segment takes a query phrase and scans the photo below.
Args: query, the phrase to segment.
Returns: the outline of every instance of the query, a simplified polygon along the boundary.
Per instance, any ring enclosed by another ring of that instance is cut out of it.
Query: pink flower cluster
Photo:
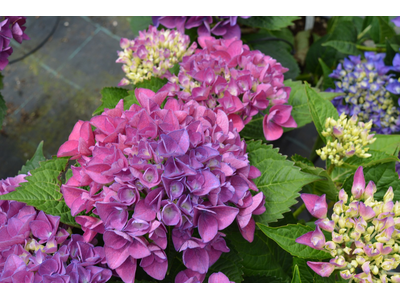
[[[84,241],[82,236],[73,234],[69,240],[69,234],[67,230],[59,226],[60,217],[48,215],[42,211],[38,212],[35,208],[16,201],[0,201],[0,283],[41,283],[49,283],[54,282],[58,283],[69,282],[73,283],[86,282],[106,282],[111,278],[112,270],[98,266],[105,263],[105,256],[103,247],[95,247],[91,244]],[[19,175],[14,178],[9,178],[5,180],[0,180],[0,195],[6,194],[13,191],[22,182],[26,182],[25,175]]]
[[[58,157],[69,156],[78,160],[79,166],[72,166],[73,176],[60,188],[73,216],[84,211],[94,215],[78,215],[76,220],[85,232],[84,237],[88,243],[98,233],[103,235],[105,254],[108,266],[112,269],[126,282],[134,282],[138,259],[145,272],[157,280],[164,279],[168,265],[165,251],[170,233],[175,250],[182,253],[182,260],[189,273],[176,281],[183,282],[195,276],[200,282],[211,265],[215,263],[223,252],[229,251],[221,231],[230,225],[235,219],[244,238],[251,242],[254,236],[255,224],[252,216],[265,212],[263,193],[252,196],[249,189],[258,191],[252,179],[261,175],[259,170],[249,164],[246,152],[246,144],[241,139],[236,128],[223,110],[214,111],[193,100],[184,102],[171,97],[167,98],[168,91],[155,92],[139,88],[134,91],[141,106],[134,104],[125,112],[122,99],[114,109],[106,109],[102,115],[93,117],[89,122],[78,121],[67,142],[62,145],[57,153]]]
[[[251,51],[247,45],[243,45],[242,40],[232,39],[218,39],[208,36],[199,37],[199,43],[203,49],[198,49],[193,55],[183,57],[178,76],[169,77],[170,82],[162,89],[169,91],[170,96],[176,95],[185,102],[193,100],[217,112],[222,109],[233,123],[235,128],[240,132],[246,124],[250,122],[255,115],[269,108],[268,113],[265,114],[263,122],[264,135],[267,140],[277,140],[283,133],[283,127],[298,127],[291,114],[292,107],[285,104],[288,100],[291,89],[283,84],[284,77],[283,73],[288,70],[274,59],[257,50]]]

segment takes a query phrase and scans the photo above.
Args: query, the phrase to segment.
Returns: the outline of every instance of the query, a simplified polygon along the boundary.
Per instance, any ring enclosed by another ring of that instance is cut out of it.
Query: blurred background
[[[44,154],[48,158],[56,154],[58,149],[68,138],[75,123],[79,120],[90,120],[93,111],[100,105],[101,96],[100,92],[103,87],[116,86],[123,77],[122,64],[116,64],[117,52],[120,48],[119,43],[121,37],[135,39],[128,17],[27,17],[26,33],[31,39],[20,44],[12,41],[13,53],[9,58],[10,64],[2,71],[4,88],[1,92],[7,105],[7,112],[0,135],[0,179],[15,176],[28,159],[32,157],[39,143],[44,140]],[[286,133],[277,141],[273,142],[274,147],[279,147],[281,153],[290,156],[296,153],[309,158],[317,135],[314,125],[309,124],[304,127]],[[295,23],[299,28],[303,28],[306,21],[304,18]],[[325,26],[321,25],[313,27],[322,30]]]

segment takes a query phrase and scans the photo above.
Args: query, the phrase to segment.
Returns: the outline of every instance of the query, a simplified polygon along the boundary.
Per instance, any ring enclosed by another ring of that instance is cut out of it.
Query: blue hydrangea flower
[[[386,75],[390,71],[400,71],[400,54],[397,54],[393,60],[393,66],[386,66],[384,62],[385,53],[364,52],[365,60],[361,60],[361,56],[350,56],[344,59],[344,62],[339,64],[330,77],[336,79],[335,84],[336,88],[326,90],[328,91],[345,93],[345,95],[334,98],[332,102],[337,109],[339,114],[344,113],[352,116],[357,114],[360,121],[365,122],[373,119],[373,127],[370,129],[381,134],[390,134],[400,131],[400,109],[396,107],[391,97],[391,93],[396,95],[400,94],[400,82],[391,75]]]

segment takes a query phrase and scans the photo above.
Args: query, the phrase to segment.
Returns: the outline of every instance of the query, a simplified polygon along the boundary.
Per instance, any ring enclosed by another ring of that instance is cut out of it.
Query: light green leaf
[[[132,16],[130,20],[130,25],[134,35],[137,36],[139,35],[139,31],[146,30],[148,29],[149,25],[153,24],[152,23],[152,19],[151,16]]]
[[[352,55],[358,55],[362,53],[361,51],[357,49],[356,44],[351,42],[346,41],[334,40],[330,40],[332,41],[328,41],[322,44],[322,46],[329,46],[334,48],[342,53]]]
[[[7,107],[4,99],[1,94],[0,92],[0,130],[1,130],[4,118],[5,118],[7,111]]]
[[[296,199],[299,195],[298,193],[303,186],[317,180],[321,180],[321,177],[301,172],[299,168],[294,166],[293,162],[287,160],[269,145],[262,144],[260,141],[251,141],[247,143],[248,158],[251,164],[260,170],[262,174],[260,177],[254,179],[254,182],[258,188],[265,196],[265,202],[266,212],[259,216],[255,216],[255,220],[264,224],[272,223],[283,217],[283,213],[290,211],[290,207],[298,202]]]
[[[398,199],[400,196],[400,182],[398,174],[395,169],[395,162],[386,163],[377,165],[363,169],[364,176],[366,184],[367,183],[372,180],[376,185],[377,191],[374,195],[374,199],[379,201],[383,200],[383,196],[387,191],[390,186],[393,188],[394,195],[394,199]],[[348,177],[346,181],[344,182],[343,187],[348,194],[351,195],[351,190],[353,183],[354,177],[353,175]],[[355,173],[355,170],[352,171]]]
[[[373,150],[369,150],[367,154],[371,154],[371,157],[367,158],[362,158],[355,156],[355,155],[349,158],[345,159],[344,158],[344,163],[342,167],[357,169],[359,166],[368,167],[378,164],[381,164],[394,161],[398,161],[399,160],[397,156],[392,155],[388,154],[385,152]]]
[[[302,282],[300,277],[300,273],[298,265],[296,264],[294,267],[293,275],[291,283],[300,283]]]
[[[30,171],[39,167],[39,162],[45,161],[47,159],[44,157],[43,150],[43,141],[41,141],[38,146],[33,157],[29,160],[26,163],[21,169],[18,173],[19,174],[26,174]]]
[[[311,161],[299,155],[295,155],[290,158],[294,161],[296,166],[300,167],[303,172],[319,176],[324,178],[324,180],[313,182],[303,187],[303,191],[307,193],[320,195],[325,194],[328,200],[336,201],[338,193],[336,186],[328,174],[326,170],[318,167],[314,167]]]
[[[296,239],[301,236],[309,232],[315,230],[308,226],[297,224],[296,225],[290,224],[285,226],[279,227],[269,227],[259,223],[256,224],[262,231],[266,235],[271,239],[275,241],[280,247],[294,256],[301,258],[306,259],[322,260],[332,258],[332,257],[329,253],[319,250],[314,249],[308,246],[302,244],[296,243]]]
[[[13,192],[0,196],[0,200],[12,200],[26,203],[26,204],[34,207],[39,210],[41,210],[48,214],[61,217],[61,222],[71,226],[80,227],[75,221],[71,214],[69,207],[65,203],[60,192],[61,181],[59,179],[60,175],[65,169],[68,162],[69,158],[61,158],[53,157],[52,159],[40,163],[40,167],[30,171],[32,175],[25,178],[29,182],[24,182]]]
[[[399,151],[400,147],[400,135],[398,134],[385,135],[379,134],[375,134],[374,137],[376,140],[375,142],[368,146],[371,150],[376,150],[384,152],[388,154],[398,156]]]
[[[288,104],[292,106],[292,110],[291,114],[295,120],[298,126],[297,128],[304,126],[312,121],[311,115],[308,106],[307,97],[305,92],[304,85],[299,81],[285,80],[284,85],[291,88],[290,96],[288,100]]]
[[[124,89],[125,88],[110,87],[106,87],[101,90],[102,99],[101,97],[102,104],[97,108],[93,114],[93,115],[97,115],[101,114],[104,110],[106,108],[111,108],[109,109],[115,108],[119,101],[127,96],[128,96],[128,90]],[[124,102],[124,106],[125,108],[125,104]]]
[[[305,87],[308,100],[309,109],[315,126],[322,140],[326,143],[326,137],[322,136],[322,132],[325,128],[325,122],[328,117],[330,117],[336,120],[339,118],[338,112],[331,102],[325,100],[316,92],[310,87],[308,83],[305,83]]]
[[[332,100],[336,97],[340,96],[345,95],[345,93],[341,93],[327,92],[319,92],[320,97],[327,101],[331,101]]]
[[[247,19],[239,18],[238,17],[238,22],[247,26],[257,28],[262,28],[270,30],[278,30],[289,26],[293,24],[292,22],[296,20],[300,19],[300,17],[290,16],[254,16]]]
[[[148,80],[144,80],[143,82],[139,82],[133,87],[136,88],[142,88],[149,89],[155,92],[156,92],[166,84],[168,83],[168,80],[166,78],[162,79],[157,77],[152,77],[152,78]]]

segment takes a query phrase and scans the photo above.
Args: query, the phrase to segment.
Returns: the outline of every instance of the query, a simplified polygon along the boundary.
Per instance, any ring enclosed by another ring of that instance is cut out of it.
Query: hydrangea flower
[[[247,45],[243,45],[242,40],[230,39],[226,40],[209,37],[200,37],[199,42],[203,49],[197,50],[195,54],[183,58],[178,76],[174,75],[169,78],[170,82],[162,89],[169,92],[170,97],[176,95],[185,102],[193,100],[215,111],[224,111],[232,121],[236,129],[240,132],[249,121],[257,114],[262,111],[266,112],[263,123],[264,134],[267,140],[277,140],[283,133],[283,127],[298,127],[291,114],[292,107],[285,104],[288,100],[291,89],[283,84],[284,77],[283,73],[289,71],[275,60],[257,50],[251,51]]]
[[[185,28],[188,29],[198,27],[197,31],[199,36],[209,36],[212,34],[217,36],[221,36],[225,39],[235,38],[240,39],[241,35],[240,27],[237,23],[237,16],[223,17],[215,17],[217,20],[216,24],[213,25],[215,19],[211,16],[189,16],[191,17],[183,16],[154,16],[152,18],[154,26],[157,27],[161,24],[167,28],[171,29],[176,28],[179,32],[184,33]],[[246,19],[250,17],[247,16],[242,16]]]
[[[0,200],[0,283],[49,283],[53,282],[57,283],[102,282],[107,282],[111,277],[112,271],[104,266],[105,260],[105,255],[103,247],[96,247],[92,244],[85,242],[83,236],[75,234],[70,237],[69,229],[60,226],[60,217],[48,215],[42,211],[38,212],[35,208],[16,201],[8,201]],[[13,191],[20,183],[25,182],[26,175],[20,175],[0,181],[0,196]]]
[[[392,19],[391,18],[391,22],[392,22],[396,25],[394,26],[400,27],[400,16],[398,16],[396,17]]]
[[[392,187],[387,190],[382,201],[375,200],[374,195],[378,190],[373,180],[366,184],[361,165],[355,173],[350,198],[343,188],[339,193],[339,201],[335,203],[331,217],[327,217],[328,208],[325,195],[319,196],[311,194],[302,194],[301,196],[309,212],[318,219],[315,223],[316,229],[297,238],[296,242],[329,253],[333,258],[328,262],[307,262],[308,266],[322,277],[329,277],[334,270],[340,270],[340,276],[344,279],[359,282],[400,282],[400,273],[394,271],[400,263],[399,246],[400,231],[396,227],[400,214],[400,201],[393,202],[394,195]],[[321,229],[332,233],[332,239],[327,241]]]
[[[94,216],[77,216],[76,221],[81,224],[87,243],[98,233],[103,234],[104,246],[107,263],[125,282],[133,282],[138,263],[147,274],[160,281],[165,277],[168,266],[165,250],[168,244],[168,231],[172,236],[173,248],[182,254],[183,264],[192,272],[205,274],[210,266],[216,262],[222,253],[229,251],[221,231],[230,225],[235,219],[244,238],[251,242],[254,236],[255,224],[252,216],[265,212],[263,193],[252,196],[250,190],[258,191],[252,179],[260,176],[259,170],[249,164],[245,144],[223,110],[214,111],[193,100],[185,102],[171,97],[165,100],[169,91],[156,92],[138,87],[134,92],[141,106],[134,104],[125,112],[122,99],[114,109],[107,109],[99,116],[95,116],[88,122],[79,121],[72,134],[73,139],[89,145],[94,137],[95,145],[89,146],[90,154],[86,152],[87,148],[68,142],[61,146],[57,155],[78,157],[78,165],[72,167],[73,176],[60,188],[73,216],[81,212],[92,212]],[[96,127],[95,131],[87,130],[92,126]]]
[[[327,142],[326,146],[320,149],[316,150],[316,152],[321,158],[323,160],[329,159],[332,164],[339,166],[343,164],[343,158],[355,155],[359,157],[366,158],[372,156],[366,152],[370,149],[368,148],[362,148],[373,143],[376,139],[373,134],[370,134],[370,130],[372,125],[372,120],[367,123],[359,122],[357,123],[358,120],[357,115],[353,115],[349,120],[343,112],[337,121],[331,118],[326,119],[325,125],[325,129],[322,133],[323,136],[330,138]]]
[[[335,79],[335,89],[328,89],[328,91],[345,93],[345,96],[339,96],[333,99],[332,102],[340,114],[343,112],[351,116],[357,114],[361,122],[367,122],[373,119],[373,125],[371,129],[381,134],[390,134],[400,131],[400,109],[394,105],[390,92],[396,94],[400,94],[400,83],[390,75],[385,75],[391,70],[400,71],[400,54],[397,53],[393,61],[393,66],[386,66],[383,61],[385,54],[383,53],[377,54],[373,52],[364,52],[365,60],[361,60],[360,56],[350,56],[344,59],[343,65],[340,63],[330,76]]]
[[[23,26],[26,22],[26,17],[18,16],[7,16],[5,17],[0,17],[0,71],[6,67],[8,63],[8,57],[12,54],[13,50],[11,46],[10,47],[10,42],[12,38],[21,44],[23,40],[29,40],[29,38],[24,32],[27,27]]]
[[[188,36],[175,30],[164,30],[158,31],[156,27],[150,26],[148,30],[139,32],[139,36],[133,40],[122,38],[120,44],[123,51],[117,51],[119,58],[115,61],[118,63],[123,63],[122,69],[126,74],[126,78],[123,78],[118,85],[120,86],[127,85],[131,83],[135,84],[154,77],[167,77],[171,75],[168,69],[172,68],[176,63],[180,62],[183,56],[192,54],[197,46],[195,42],[189,47],[190,40]]]

